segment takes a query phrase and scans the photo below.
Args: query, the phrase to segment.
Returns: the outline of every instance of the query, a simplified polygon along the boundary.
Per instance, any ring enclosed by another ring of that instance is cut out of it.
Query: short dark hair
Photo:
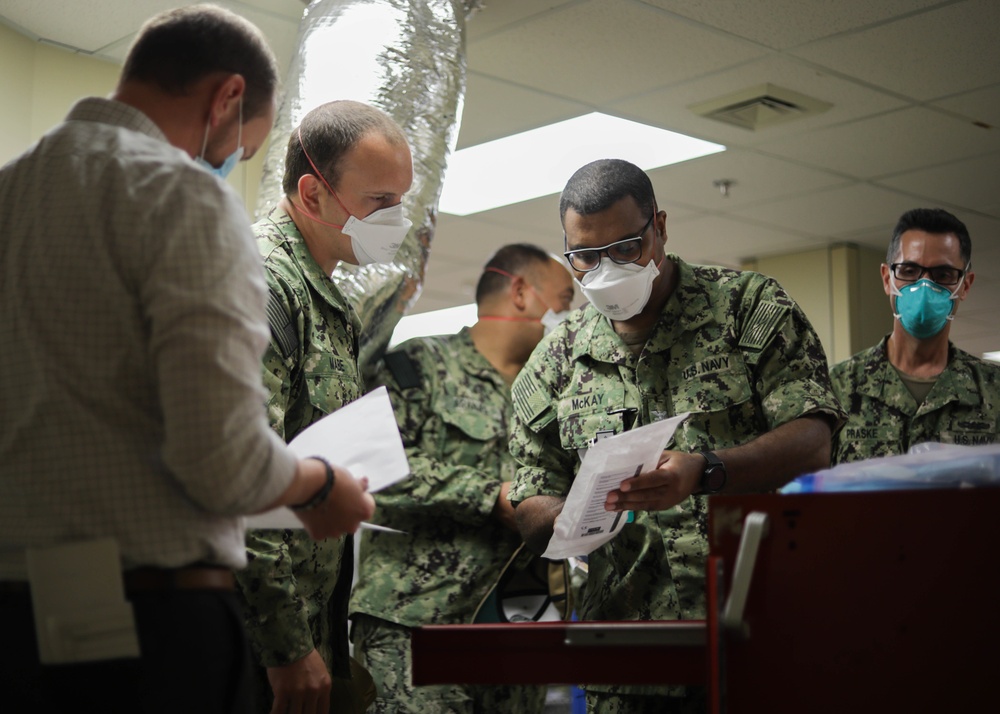
[[[278,81],[277,63],[261,31],[249,21],[230,11],[213,5],[194,5],[165,12],[148,20],[140,30],[128,53],[121,75],[121,82],[135,81],[153,84],[168,94],[183,95],[197,82],[215,72],[234,73],[242,76],[246,84],[243,100],[244,122],[262,115],[269,105],[273,105]]]
[[[587,215],[603,211],[627,196],[632,196],[644,214],[652,213],[656,203],[651,181],[646,173],[636,165],[622,159],[602,159],[590,163],[577,170],[571,177],[563,190],[560,200],[560,219],[563,224],[567,210],[571,208],[580,215]]]
[[[475,299],[478,305],[487,297],[505,289],[511,279],[509,275],[526,277],[530,277],[538,267],[554,259],[551,255],[535,245],[523,243],[505,245],[497,250],[487,262],[477,284]]]
[[[297,130],[292,132],[289,138],[285,161],[285,170],[282,185],[284,192],[290,195],[297,191],[298,181],[303,175],[314,174],[319,170],[331,187],[335,187],[339,181],[342,159],[361,138],[372,132],[378,132],[393,144],[408,145],[406,137],[398,123],[382,110],[364,103],[350,100],[338,100],[318,106],[305,115]],[[310,158],[315,165],[315,170],[310,162]]]
[[[917,208],[905,212],[899,219],[894,229],[892,238],[887,251],[886,264],[892,264],[899,253],[903,233],[910,230],[919,230],[933,234],[954,234],[959,240],[961,257],[966,266],[971,263],[971,238],[964,223],[952,214],[940,208]]]

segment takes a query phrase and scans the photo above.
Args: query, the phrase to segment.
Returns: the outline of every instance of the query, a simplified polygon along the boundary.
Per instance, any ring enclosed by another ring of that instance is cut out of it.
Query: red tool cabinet
[[[632,683],[707,684],[713,712],[736,714],[751,712],[967,712],[1000,710],[1000,487],[714,497],[710,500],[709,617],[705,622],[583,623],[433,626],[415,629],[413,637],[414,683]]]

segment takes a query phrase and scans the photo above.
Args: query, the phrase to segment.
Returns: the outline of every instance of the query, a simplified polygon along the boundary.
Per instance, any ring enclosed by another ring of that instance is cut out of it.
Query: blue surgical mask
[[[212,166],[204,157],[205,152],[207,147],[208,135],[210,127],[210,121],[206,124],[206,128],[200,155],[194,161],[207,170],[222,179],[225,180],[241,159],[245,150],[242,145],[242,127],[243,123],[242,106],[242,96],[239,105],[239,118],[237,142],[237,149],[227,157],[219,167]]]
[[[915,338],[926,339],[938,334],[953,317],[952,313],[961,281],[953,292],[929,279],[925,278],[898,289],[893,278],[890,283],[892,294],[896,295],[894,316],[899,319],[904,329]]]

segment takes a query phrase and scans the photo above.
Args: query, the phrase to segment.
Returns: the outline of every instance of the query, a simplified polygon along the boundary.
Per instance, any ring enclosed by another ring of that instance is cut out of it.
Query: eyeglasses
[[[894,277],[898,280],[911,282],[921,279],[926,273],[932,281],[943,286],[952,286],[957,284],[962,278],[966,271],[961,269],[946,265],[927,267],[911,262],[892,263],[890,267]]]
[[[614,263],[623,265],[636,262],[642,256],[642,244],[643,236],[651,224],[655,215],[655,210],[637,236],[617,241],[601,248],[581,249],[565,252],[564,255],[572,268],[579,272],[589,272],[595,270],[600,266],[602,253],[607,255]]]

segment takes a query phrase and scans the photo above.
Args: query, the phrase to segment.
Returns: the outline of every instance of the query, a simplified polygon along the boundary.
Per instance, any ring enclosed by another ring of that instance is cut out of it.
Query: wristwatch
[[[725,487],[727,480],[727,473],[725,465],[721,459],[713,452],[709,451],[703,451],[699,453],[707,462],[702,474],[700,481],[700,489],[698,493],[703,494],[713,494],[718,493]]]
[[[306,511],[314,509],[323,503],[328,497],[334,486],[335,480],[335,476],[333,468],[329,462],[324,458],[320,456],[312,456],[307,458],[316,460],[322,463],[325,468],[325,481],[323,486],[311,497],[306,502],[299,504],[292,504],[288,506],[292,511]]]

